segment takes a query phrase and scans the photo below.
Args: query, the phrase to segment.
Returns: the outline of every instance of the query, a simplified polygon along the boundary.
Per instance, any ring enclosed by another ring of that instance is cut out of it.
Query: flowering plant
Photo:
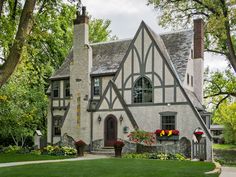
[[[143,143],[149,145],[153,144],[155,140],[154,133],[152,132],[147,132],[143,130],[136,130],[132,132],[127,136],[131,139],[130,140],[136,143]]]
[[[159,136],[168,136],[175,135],[179,135],[179,131],[177,130],[165,130],[157,129],[155,132],[156,135]]]
[[[197,131],[193,133],[196,135],[203,135],[205,133],[202,131]]]
[[[76,147],[82,147],[86,146],[86,143],[84,141],[80,140],[78,141],[77,141],[74,143]]]
[[[113,146],[115,147],[113,148],[121,148],[125,145],[123,141],[117,141],[119,140],[115,141]]]

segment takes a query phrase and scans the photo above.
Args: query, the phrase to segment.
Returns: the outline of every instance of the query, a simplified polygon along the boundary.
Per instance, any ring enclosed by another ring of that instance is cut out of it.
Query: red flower
[[[172,134],[175,135],[179,135],[179,131],[177,130],[172,130]]]
[[[86,146],[86,143],[84,141],[80,140],[78,142],[77,140],[74,144],[76,145],[74,146],[81,147]]]
[[[115,149],[116,148],[121,148],[125,145],[123,141],[115,141],[113,145]]]
[[[155,131],[156,132],[154,133],[159,135],[160,134],[162,130],[158,129]]]
[[[196,135],[203,135],[205,133],[201,131],[197,131],[193,133]]]

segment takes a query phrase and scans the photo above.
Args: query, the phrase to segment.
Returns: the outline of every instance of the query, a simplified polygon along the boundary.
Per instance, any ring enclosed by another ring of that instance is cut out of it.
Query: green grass
[[[26,154],[9,153],[3,154],[5,153],[0,153],[0,163],[15,162],[24,161],[28,161],[45,160],[49,160],[62,159],[69,158],[71,157],[65,156],[58,156],[42,155]]]
[[[197,162],[185,161],[165,161],[153,160],[131,159],[117,159],[112,159],[88,160],[84,161],[64,162],[53,163],[47,164],[39,164],[9,167],[0,168],[0,176],[3,177],[67,177],[129,177],[205,177],[203,176],[212,177],[218,177],[218,175],[204,175],[204,172],[214,169],[214,164],[212,163]]]
[[[213,147],[213,149],[222,150],[236,150],[236,145],[230,144],[214,144]]]

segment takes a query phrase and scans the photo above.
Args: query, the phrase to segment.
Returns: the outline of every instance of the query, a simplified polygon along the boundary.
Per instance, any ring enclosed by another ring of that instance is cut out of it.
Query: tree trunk
[[[3,7],[5,0],[0,0],[0,18],[2,14]]]
[[[26,39],[27,35],[31,32],[33,22],[32,24],[33,11],[35,6],[36,0],[26,0],[21,16],[18,28],[15,39],[13,45],[10,50],[10,52],[6,60],[6,61],[0,69],[0,87],[5,83],[14,71],[21,57],[22,51],[25,44]]]

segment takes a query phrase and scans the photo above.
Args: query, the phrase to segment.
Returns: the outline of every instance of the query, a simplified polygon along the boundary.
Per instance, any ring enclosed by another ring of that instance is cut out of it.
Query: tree
[[[53,71],[59,67],[72,47],[73,21],[75,18],[76,10],[74,5],[61,0],[45,0],[43,1],[38,1],[37,8],[38,9],[34,14],[34,24],[22,48],[20,61],[16,69],[10,78],[0,89],[0,135],[10,137],[14,140],[15,144],[23,146],[26,136],[33,136],[33,134],[35,129],[46,130],[47,101],[45,92],[48,88],[48,84],[47,82]],[[23,10],[21,5],[18,1],[17,10],[14,15],[15,21],[11,20],[14,13],[15,0],[6,0],[5,3],[12,3],[12,6],[5,4],[5,7],[10,8],[9,13],[4,13],[0,22],[1,29],[0,38],[0,57],[2,53],[3,58],[7,58],[11,48],[21,11]],[[113,39],[110,29],[109,31],[110,20],[92,19],[90,22],[90,42],[98,42]]]
[[[33,60],[27,60],[33,65],[34,75],[40,76],[40,81],[44,80],[51,75],[52,69],[48,66],[53,66],[53,68],[58,68],[61,64],[72,46],[73,20],[75,17],[76,6],[70,2],[74,0],[38,0],[36,4],[36,0],[26,0],[23,9],[22,6],[24,2],[23,0],[1,0],[0,5],[0,25],[1,29],[0,38],[0,87],[6,82],[15,69],[21,58],[23,50],[27,50],[27,55]],[[104,40],[112,39],[111,32],[108,28],[110,24],[110,20],[94,19],[90,21],[90,38],[91,42],[106,41]],[[47,66],[46,72],[45,69],[43,66]]]
[[[235,0],[180,0],[148,0],[148,4],[151,4],[155,6],[155,8],[161,11],[161,15],[160,24],[165,27],[169,25],[176,27],[180,26],[183,27],[188,27],[190,22],[193,17],[199,17],[204,19],[205,23],[205,41],[206,41],[205,45],[206,51],[211,52],[225,56],[228,60],[236,72],[236,36],[235,32],[236,18],[236,7]]]
[[[214,123],[220,124],[224,125],[224,138],[227,143],[231,143],[235,144],[236,142],[236,104],[235,102],[230,104],[225,101],[219,107],[219,108],[214,114],[214,118],[213,116]]]
[[[236,98],[236,77],[232,71],[230,70],[226,70],[223,72],[218,71],[216,72],[209,72],[209,70],[206,70],[205,74],[204,87],[204,97],[206,100],[206,101],[211,103],[210,105],[212,106],[213,104],[213,109],[217,109],[222,102],[223,104],[224,100],[225,100],[229,101]]]

